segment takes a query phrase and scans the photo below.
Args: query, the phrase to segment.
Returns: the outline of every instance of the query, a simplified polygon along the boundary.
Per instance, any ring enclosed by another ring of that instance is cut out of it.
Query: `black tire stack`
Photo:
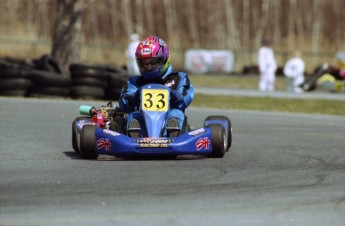
[[[108,86],[107,95],[108,99],[113,100],[118,100],[120,96],[122,88],[130,77],[127,73],[126,70],[118,68],[113,68],[111,71],[108,67]]]
[[[59,64],[51,55],[44,55],[36,59],[30,60],[26,60],[10,58],[4,58],[0,59],[0,96],[21,96],[43,98],[65,98],[97,100],[118,100],[122,88],[129,78],[126,71],[120,67],[113,65],[89,64],[71,64],[69,68],[70,72],[70,76],[63,73]]]
[[[19,60],[9,58],[0,59],[0,95],[7,96],[27,96],[30,87],[32,83],[29,74],[33,66],[31,61]]]
[[[63,74],[61,69],[58,63],[54,58],[49,55],[44,55],[38,59],[34,60],[35,69],[30,73],[30,77],[32,81],[32,85],[30,88],[29,96],[34,97],[45,98],[45,97],[49,98],[54,97],[69,97],[69,91],[71,80],[68,76]]]
[[[18,96],[43,97],[69,97],[70,79],[68,76],[63,74],[57,61],[48,55],[43,55],[42,57],[31,60],[26,60],[10,58],[6,58],[0,59],[0,95],[7,96]]]
[[[69,90],[71,79],[68,77],[58,73],[54,72],[42,71],[35,70],[30,73],[30,76],[32,81],[32,85],[30,88],[29,96],[32,97],[44,98],[65,97],[69,97]]]
[[[48,55],[44,55],[39,58],[34,60],[35,69],[30,73],[30,77],[32,82],[32,86],[30,87],[29,96],[32,97],[37,97],[42,98],[49,97],[47,98],[54,97],[69,97],[69,91],[71,80],[69,76],[63,74],[60,66],[56,60],[52,56]]]
[[[121,89],[128,79],[127,73],[122,69],[118,67],[110,65],[81,64],[71,64],[70,69],[72,81],[72,85],[70,91],[70,96],[74,99],[98,99],[103,100],[105,99],[118,100]]]

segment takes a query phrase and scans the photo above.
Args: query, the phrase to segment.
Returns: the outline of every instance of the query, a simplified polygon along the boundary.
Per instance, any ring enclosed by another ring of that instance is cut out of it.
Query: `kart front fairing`
[[[165,155],[163,154],[172,155],[206,155],[212,153],[211,132],[210,128],[202,128],[190,131],[174,138],[152,138],[148,137],[140,138],[131,138],[123,134],[113,131],[105,129],[97,128],[95,136],[96,136],[96,145],[95,149],[97,154],[126,156],[129,155],[143,155],[147,154],[154,155]]]

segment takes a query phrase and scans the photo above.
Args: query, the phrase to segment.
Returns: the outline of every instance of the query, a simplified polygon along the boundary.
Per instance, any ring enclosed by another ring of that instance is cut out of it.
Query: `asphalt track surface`
[[[82,160],[73,151],[71,145],[71,122],[78,114],[78,108],[81,103],[99,106],[104,102],[90,102],[82,101],[10,98],[0,98],[0,225],[33,225],[37,226],[62,225],[216,225],[263,225],[267,226],[286,225],[315,226],[320,225],[345,226],[345,117],[337,116],[257,112],[253,111],[232,111],[192,108],[188,110],[190,122],[194,127],[200,127],[207,115],[220,114],[230,116],[233,126],[233,146],[221,160],[190,156],[183,156],[175,160],[124,160],[102,155],[98,160]]]
[[[262,92],[257,90],[243,89],[230,89],[215,87],[195,87],[195,93],[198,93],[212,95],[231,95],[235,96],[258,97],[267,97],[278,98],[301,99],[309,99],[332,100],[345,100],[345,93],[318,92],[308,92],[298,93],[282,91],[268,92]]]

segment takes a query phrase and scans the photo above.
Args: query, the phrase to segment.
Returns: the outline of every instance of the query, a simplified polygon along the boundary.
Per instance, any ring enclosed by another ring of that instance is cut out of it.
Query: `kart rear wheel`
[[[82,158],[85,159],[96,159],[98,156],[98,154],[96,154],[95,149],[96,145],[95,132],[97,128],[95,125],[84,125],[81,131],[80,146],[80,153]]]
[[[72,123],[72,146],[75,152],[79,152],[80,151],[77,144],[77,132],[76,125],[77,121],[78,121],[86,119],[90,119],[90,117],[77,117],[77,119],[76,117]]]
[[[211,141],[212,143],[212,152],[209,156],[209,157],[216,158],[221,158],[224,156],[226,148],[226,144],[225,140],[226,140],[224,129],[222,125],[218,124],[211,124],[207,126],[207,127],[211,129],[212,135]]]
[[[228,151],[231,147],[232,143],[232,126],[231,122],[229,118],[225,116],[218,115],[216,116],[208,116],[205,120],[205,121],[212,120],[217,120],[226,121],[225,137],[227,138],[226,141],[227,142],[226,149],[224,150]]]

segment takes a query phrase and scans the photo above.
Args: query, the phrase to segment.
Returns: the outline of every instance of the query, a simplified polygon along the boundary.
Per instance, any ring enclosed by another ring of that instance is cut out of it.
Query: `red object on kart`
[[[106,123],[105,125],[105,116],[106,115],[102,114],[102,110],[100,109],[98,109],[94,112],[96,113],[92,115],[91,121],[98,124],[100,128],[101,128],[105,127]]]

